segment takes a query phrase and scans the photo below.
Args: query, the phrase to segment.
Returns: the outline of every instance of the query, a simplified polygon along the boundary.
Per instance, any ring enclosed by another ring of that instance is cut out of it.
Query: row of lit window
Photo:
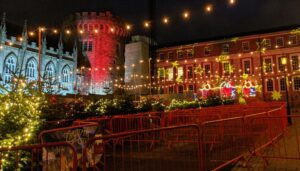
[[[187,58],[193,58],[194,56],[194,50],[190,49],[189,49],[185,51],[183,50],[178,50],[177,53],[177,59],[184,59],[185,57],[185,53],[186,51]],[[274,48],[277,48],[284,47],[285,42],[284,37],[277,37],[276,39]],[[298,45],[297,35],[292,35],[290,36],[287,44],[291,46],[295,46]],[[271,39],[263,39],[261,45],[262,43],[261,48],[270,49],[272,48],[272,44]],[[248,52],[251,50],[249,41],[245,41],[243,42],[242,43],[242,48],[243,52]],[[211,55],[212,49],[210,46],[206,46],[205,48],[204,46],[204,56],[208,56]],[[229,44],[223,44],[222,47],[222,52],[225,53],[229,53],[230,49],[230,48]],[[169,60],[173,60],[175,59],[175,55],[174,52],[168,52],[168,58]],[[159,57],[163,62],[166,58],[166,57],[165,53],[160,53]],[[257,48],[256,46],[256,48],[255,51]]]
[[[267,80],[266,81],[266,91],[269,92],[273,92],[275,89],[274,85],[274,81],[273,79],[269,79]],[[293,77],[292,81],[293,83],[293,90],[299,91],[300,89],[300,77],[296,76],[298,77]],[[285,78],[281,78],[280,80],[279,78],[279,90],[282,91],[286,91],[286,80]]]

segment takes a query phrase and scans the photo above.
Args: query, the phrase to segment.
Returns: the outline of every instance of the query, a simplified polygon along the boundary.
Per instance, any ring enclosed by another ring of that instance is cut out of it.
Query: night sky
[[[238,33],[249,32],[274,28],[281,26],[295,25],[300,24],[300,0],[237,0],[236,6],[228,6],[228,0],[156,0],[155,14],[156,18],[154,21],[155,26],[155,38],[161,44],[190,41],[230,35]],[[143,28],[143,21],[150,18],[149,13],[150,9],[149,0],[0,0],[0,12],[7,12],[7,21],[22,25],[27,18],[29,25],[57,25],[65,19],[71,14],[75,12],[89,11],[111,11],[115,14],[123,18],[123,20],[134,24],[133,34],[137,34],[146,33]],[[210,14],[204,13],[204,5],[211,2],[214,6],[214,11]],[[188,20],[182,20],[182,11],[189,10],[192,17]],[[161,21],[163,16],[168,16],[170,19],[170,23],[164,26]]]

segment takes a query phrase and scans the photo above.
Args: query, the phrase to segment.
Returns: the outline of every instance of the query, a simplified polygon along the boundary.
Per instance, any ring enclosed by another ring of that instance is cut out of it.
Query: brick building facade
[[[249,88],[253,87],[254,93],[248,95],[261,99],[270,100],[274,91],[280,92],[283,100],[285,96],[286,87],[285,74],[288,78],[289,83],[287,87],[292,102],[296,103],[300,103],[299,97],[300,93],[300,77],[299,66],[300,46],[299,35],[300,29],[284,29],[284,31],[280,31],[246,35],[218,40],[206,41],[194,43],[160,48],[156,50],[156,59],[155,68],[157,72],[156,85],[159,94],[168,94],[190,92],[196,93],[201,96],[204,90],[213,89],[221,92],[223,87],[234,87]],[[282,56],[287,58],[287,64],[283,65],[281,61]]]

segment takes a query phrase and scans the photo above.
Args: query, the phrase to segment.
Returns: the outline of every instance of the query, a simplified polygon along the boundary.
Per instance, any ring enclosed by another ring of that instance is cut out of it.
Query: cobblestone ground
[[[273,145],[263,150],[261,153],[262,154],[270,156],[278,156],[287,157],[285,156],[299,158],[299,160],[295,160],[289,159],[290,160],[282,159],[264,159],[260,157],[251,157],[250,161],[246,164],[246,162],[242,161],[238,162],[234,168],[233,167],[232,171],[300,171],[300,155],[298,152],[300,148],[300,118],[293,120],[293,125],[288,127],[288,133],[284,136],[286,137],[282,139],[275,145]],[[300,115],[299,110],[298,111],[294,111],[293,114],[298,115]],[[249,156],[244,157],[249,159]]]

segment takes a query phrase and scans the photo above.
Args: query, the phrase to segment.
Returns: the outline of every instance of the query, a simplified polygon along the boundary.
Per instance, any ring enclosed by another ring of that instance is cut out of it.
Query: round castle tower
[[[124,41],[125,37],[129,34],[125,30],[124,25],[118,17],[114,17],[110,12],[101,13],[91,12],[84,12],[80,13],[76,13],[76,24],[81,36],[81,45],[83,53],[88,57],[91,67],[90,73],[91,77],[90,90],[89,90],[91,94],[112,94],[115,90],[113,85],[120,84],[124,79],[124,45],[125,47]]]

